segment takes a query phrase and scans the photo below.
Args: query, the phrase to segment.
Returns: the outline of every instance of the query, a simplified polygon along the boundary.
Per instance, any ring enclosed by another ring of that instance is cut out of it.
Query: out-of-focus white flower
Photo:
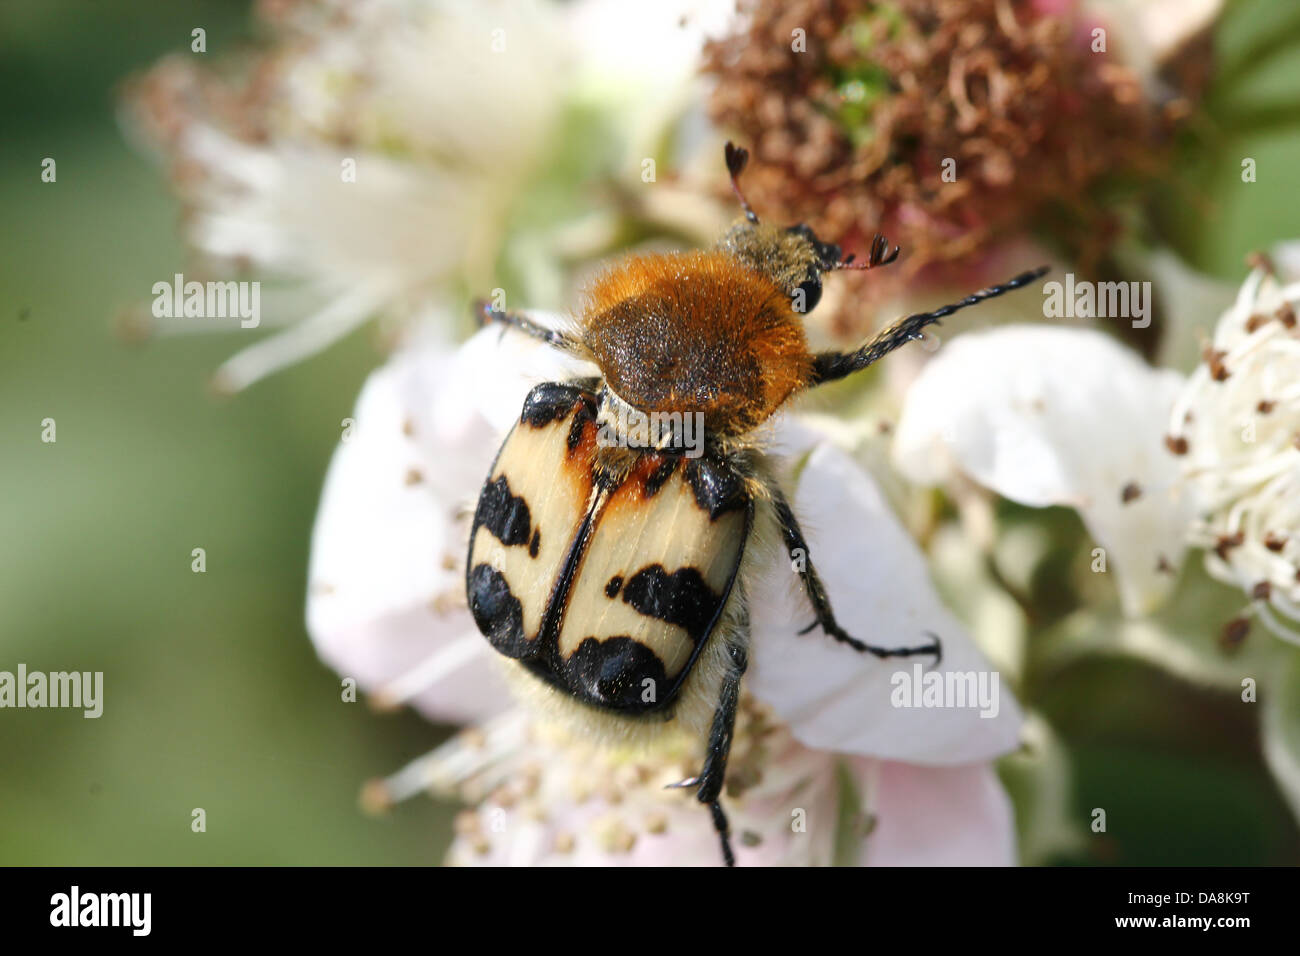
[[[1289,240],[1278,243],[1272,247],[1270,257],[1274,265],[1275,272],[1283,281],[1290,282],[1300,280],[1300,240]]]
[[[927,364],[905,398],[894,447],[894,460],[903,473],[920,484],[938,484],[960,472],[1006,498],[1034,507],[1065,505],[1076,509],[1114,567],[1125,612],[1136,615],[1149,612],[1170,592],[1184,549],[1191,504],[1176,486],[1179,466],[1163,447],[1169,413],[1183,380],[1177,372],[1153,369],[1105,334],[1093,330],[1038,326],[1008,326],[958,337]]]
[[[172,163],[175,184],[187,207],[186,237],[195,250],[219,263],[232,263],[296,282],[302,301],[269,309],[266,324],[290,324],[288,330],[245,349],[218,370],[218,386],[231,392],[330,344],[375,314],[403,319],[464,289],[487,290],[512,208],[553,144],[571,57],[560,7],[538,1],[417,3],[394,0],[320,0],[291,5],[272,45],[236,83],[195,68],[190,57],[166,59],[136,83],[129,99],[131,124]]]
[[[481,804],[462,819],[452,859],[463,862],[721,862],[709,817],[688,795],[661,789],[699,763],[703,741],[677,738],[651,752],[596,751],[514,707],[495,672],[498,656],[477,632],[463,602],[463,553],[468,516],[501,435],[514,421],[530,384],[582,374],[584,368],[513,334],[487,328],[455,352],[432,342],[400,354],[372,377],[359,400],[353,437],[340,446],[330,470],[313,538],[307,624],[323,659],[389,704],[409,701],[434,718],[481,725],[367,791],[370,802],[385,803],[431,787]],[[818,633],[796,636],[811,612],[796,597],[790,562],[773,556],[766,586],[753,596],[751,663],[726,798],[740,863],[833,861],[1007,863],[1015,859],[1010,807],[986,761],[1017,746],[1021,715],[1009,688],[1001,687],[997,715],[981,718],[979,708],[904,708],[891,705],[892,664],[855,654]],[[787,419],[772,436],[775,447],[804,459],[792,498],[841,622],[880,643],[904,643],[929,630],[944,639],[942,673],[992,670],[929,584],[923,559],[862,469],[812,430]],[[840,847],[844,814],[874,828],[866,841]],[[843,806],[840,768],[855,781],[857,806]]]
[[[661,0],[652,4],[631,4],[609,0],[582,0],[573,5],[570,28],[581,45],[582,55],[576,66],[575,96],[607,111],[622,129],[623,167],[629,174],[641,176],[643,160],[659,154],[665,132],[680,117],[700,108],[705,81],[699,76],[700,54],[705,41],[723,35],[736,16],[736,0]],[[710,137],[708,155],[711,171],[716,171],[717,154]]]
[[[1232,307],[1223,316],[1204,352],[1204,360],[1192,373],[1171,411],[1168,446],[1178,457],[1184,479],[1193,490],[1199,517],[1192,529],[1192,542],[1206,549],[1206,567],[1213,576],[1244,591],[1251,599],[1250,609],[1277,635],[1300,645],[1300,328],[1296,319],[1300,303],[1300,282],[1284,286],[1262,265],[1251,272]]]

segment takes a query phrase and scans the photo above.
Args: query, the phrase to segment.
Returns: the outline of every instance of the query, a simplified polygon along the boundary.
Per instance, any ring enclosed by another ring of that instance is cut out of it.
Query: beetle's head
[[[748,160],[748,152],[727,142],[725,156],[734,191],[745,214],[724,235],[718,245],[753,269],[767,276],[789,297],[794,311],[804,313],[811,311],[819,302],[822,294],[822,275],[828,272],[846,269],[867,269],[893,262],[899,254],[898,246],[890,249],[887,241],[879,234],[874,238],[868,260],[858,263],[851,254],[846,260],[839,244],[823,242],[807,224],[782,227],[762,222],[745,199],[739,187],[739,177]]]

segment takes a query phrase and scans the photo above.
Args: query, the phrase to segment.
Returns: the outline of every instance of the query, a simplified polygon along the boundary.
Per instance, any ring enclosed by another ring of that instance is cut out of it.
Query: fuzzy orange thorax
[[[738,434],[759,425],[810,378],[812,362],[800,317],[791,308],[790,299],[768,278],[744,266],[728,253],[716,251],[630,257],[606,271],[589,286],[580,319],[582,340],[593,355],[611,389],[627,403],[645,412],[702,412],[706,429],[717,434]]]

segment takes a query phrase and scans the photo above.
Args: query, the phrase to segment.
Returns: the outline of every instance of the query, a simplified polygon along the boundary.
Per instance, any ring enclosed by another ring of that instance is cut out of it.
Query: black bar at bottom
[[[1193,935],[1226,942],[1261,929],[1278,935],[1295,928],[1295,869],[1136,869],[880,870],[852,875],[832,869],[795,872],[621,870],[616,878],[580,870],[540,875],[533,872],[429,869],[69,868],[11,868],[0,871],[0,922],[7,943],[34,937],[76,937],[79,945],[103,940],[240,941],[282,935],[300,941],[372,943],[412,937],[436,947],[444,936],[452,943],[466,935],[495,943],[513,932],[538,934],[567,923],[563,937],[605,947],[621,939],[634,946],[702,919],[725,937],[744,937],[773,917],[811,942],[835,926],[884,927],[905,935],[912,926],[927,943],[946,936],[966,940],[1046,933],[1059,938],[1185,939]]]

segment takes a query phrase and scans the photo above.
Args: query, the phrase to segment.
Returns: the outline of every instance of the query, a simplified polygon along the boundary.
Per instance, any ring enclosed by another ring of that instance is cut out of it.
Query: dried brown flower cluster
[[[1157,173],[1173,110],[1156,108],[1116,51],[1092,52],[1092,23],[1040,12],[1046,5],[1019,0],[741,0],[743,31],[709,45],[705,69],[718,78],[710,109],[716,122],[737,134],[756,154],[745,184],[752,203],[773,218],[805,222],[860,254],[876,230],[902,245],[906,257],[891,279],[907,281],[923,268],[942,280],[985,248],[990,240],[1043,227],[1085,269],[1102,254],[1118,227],[1099,202],[1097,187],[1117,175],[1143,176]],[[882,280],[873,274],[870,285],[880,292]]]

